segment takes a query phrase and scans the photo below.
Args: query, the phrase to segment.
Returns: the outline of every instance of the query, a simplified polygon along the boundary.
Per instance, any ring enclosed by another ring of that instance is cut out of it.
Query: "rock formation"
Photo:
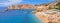
[[[46,6],[45,5],[43,5],[40,7],[37,8],[36,12],[35,12],[35,14],[39,19],[42,19],[44,23],[60,23],[60,12],[58,10],[54,9],[56,5],[58,4],[58,2],[51,3]],[[41,10],[44,10],[44,11],[41,11]],[[41,8],[39,9],[39,8]],[[40,9],[42,9],[40,10]]]
[[[7,8],[9,9],[34,9],[35,7],[35,6],[28,4],[19,4],[15,5],[12,5]]]

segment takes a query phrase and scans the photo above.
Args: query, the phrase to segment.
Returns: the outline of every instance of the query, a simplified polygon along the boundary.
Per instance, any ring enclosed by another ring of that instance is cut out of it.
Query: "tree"
[[[59,3],[55,6],[55,10],[56,9],[60,10],[60,2],[57,2]]]

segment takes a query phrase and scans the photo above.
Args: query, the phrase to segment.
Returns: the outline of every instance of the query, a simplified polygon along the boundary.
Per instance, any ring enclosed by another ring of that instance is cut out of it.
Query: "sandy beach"
[[[49,22],[46,16],[44,16],[41,14],[39,13],[41,12],[38,12],[34,15],[36,15],[36,17],[40,19],[45,23]]]
[[[40,19],[45,23],[50,23],[48,22],[55,23],[60,23],[59,20],[60,16],[60,12],[56,11],[48,10],[44,12],[36,12],[35,15],[38,19]]]

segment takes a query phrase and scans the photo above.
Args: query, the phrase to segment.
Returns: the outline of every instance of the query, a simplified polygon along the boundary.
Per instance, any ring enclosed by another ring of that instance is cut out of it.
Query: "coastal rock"
[[[11,10],[12,9],[35,9],[35,6],[28,4],[19,4],[15,5],[12,5],[7,8]]]
[[[35,14],[38,18],[44,20],[42,21],[48,23],[49,22],[50,23],[50,21],[53,23],[58,22],[56,23],[60,23],[59,21],[60,19],[60,12],[51,10],[45,10],[47,11],[37,12]]]

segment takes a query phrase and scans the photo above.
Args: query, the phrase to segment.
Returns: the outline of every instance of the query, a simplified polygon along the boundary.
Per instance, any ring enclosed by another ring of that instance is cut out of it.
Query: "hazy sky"
[[[47,3],[55,1],[53,0],[0,0],[0,11],[2,8],[2,10],[6,8],[10,5],[15,4],[38,4]]]
[[[23,3],[24,3],[27,4],[25,3],[30,4],[40,4],[44,3],[53,2],[55,0],[23,0],[22,4]]]
[[[8,6],[13,4],[17,4],[23,1],[21,0],[0,0],[0,6]]]
[[[14,4],[38,4],[47,3],[55,1],[53,0],[0,0],[0,6],[6,6]]]

